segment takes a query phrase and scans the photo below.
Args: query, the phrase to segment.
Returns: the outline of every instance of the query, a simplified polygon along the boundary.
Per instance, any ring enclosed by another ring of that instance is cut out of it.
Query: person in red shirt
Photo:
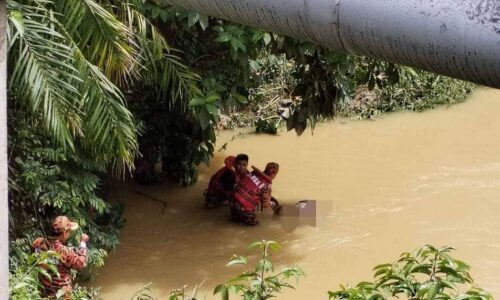
[[[232,199],[230,206],[231,217],[233,221],[241,222],[247,225],[258,225],[258,222],[256,218],[256,211],[259,206],[266,208],[271,205],[271,188],[272,180],[277,176],[279,169],[279,164],[271,162],[266,165],[264,172],[253,166],[252,165],[253,171],[246,174],[235,186]]]
[[[86,244],[89,239],[88,235],[82,234],[80,244],[78,250],[65,245],[72,232],[78,228],[78,224],[71,221],[67,216],[57,216],[52,223],[52,236],[48,238],[38,237],[33,244],[34,251],[54,251],[59,255],[59,259],[57,266],[59,277],[54,273],[50,279],[44,277],[40,277],[40,281],[43,287],[42,294],[45,297],[55,296],[60,289],[64,289],[64,300],[71,299],[72,291],[72,282],[71,269],[79,270],[85,268],[87,263],[87,249]]]
[[[222,168],[211,177],[208,187],[205,191],[205,203],[204,207],[208,209],[217,208],[224,204],[227,204],[231,198],[233,189],[235,185],[244,175],[248,173],[248,156],[245,154],[238,154],[236,157],[232,156],[227,157],[224,162],[225,166]]]

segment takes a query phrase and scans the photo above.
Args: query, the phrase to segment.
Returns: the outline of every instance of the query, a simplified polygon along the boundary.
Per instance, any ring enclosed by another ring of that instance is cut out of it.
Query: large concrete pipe
[[[313,42],[339,52],[363,55],[414,67],[500,89],[500,0],[160,0],[160,1],[212,16],[261,28],[270,31]]]

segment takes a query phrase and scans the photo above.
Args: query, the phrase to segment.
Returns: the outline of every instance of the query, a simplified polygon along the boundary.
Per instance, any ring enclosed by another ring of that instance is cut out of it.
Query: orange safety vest
[[[225,195],[226,191],[220,179],[222,175],[223,175],[227,172],[231,172],[237,179],[237,175],[233,168],[234,164],[234,161],[235,157],[233,156],[229,156],[224,161],[225,165],[211,177],[207,190],[207,195],[219,197],[223,197]]]

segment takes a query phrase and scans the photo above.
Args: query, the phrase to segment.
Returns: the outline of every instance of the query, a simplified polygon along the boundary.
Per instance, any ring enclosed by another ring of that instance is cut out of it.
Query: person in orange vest
[[[205,203],[204,207],[208,209],[217,208],[224,204],[227,204],[231,198],[233,189],[235,185],[244,175],[248,173],[248,155],[244,154],[238,154],[236,157],[232,156],[227,157],[224,162],[225,166],[222,168],[211,177],[208,187],[205,191]]]
[[[52,235],[48,238],[38,237],[33,244],[34,251],[55,251],[59,256],[59,260],[56,265],[59,276],[53,273],[50,279],[44,277],[40,277],[40,281],[43,287],[42,296],[47,297],[54,297],[61,288],[64,292],[64,299],[67,300],[71,299],[72,293],[72,280],[71,269],[79,270],[85,268],[87,263],[87,248],[86,244],[90,237],[86,234],[82,234],[78,250],[65,245],[72,232],[78,229],[78,224],[71,221],[67,216],[59,216],[54,219],[51,227]]]
[[[279,169],[279,163],[271,162],[266,165],[264,172],[253,166],[252,165],[253,171],[245,175],[236,185],[234,189],[232,200],[230,204],[231,219],[236,222],[241,222],[247,225],[258,225],[258,221],[256,218],[256,211],[260,205],[264,208],[270,207],[272,198],[271,193],[271,188],[272,180],[277,176]]]

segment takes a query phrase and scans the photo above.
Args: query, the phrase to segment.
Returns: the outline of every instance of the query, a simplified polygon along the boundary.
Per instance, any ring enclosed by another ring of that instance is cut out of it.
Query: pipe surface
[[[500,89],[500,0],[160,0],[161,2],[177,6],[219,18],[310,41],[338,52],[361,55],[393,62],[461,79]]]

